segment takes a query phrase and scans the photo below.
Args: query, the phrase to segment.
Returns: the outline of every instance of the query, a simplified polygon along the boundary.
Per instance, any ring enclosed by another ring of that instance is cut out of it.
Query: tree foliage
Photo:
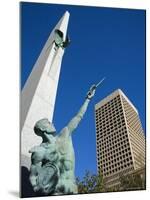
[[[113,187],[109,188],[107,184],[106,186],[105,180],[104,180],[102,175],[99,174],[99,175],[92,174],[91,172],[87,171],[86,171],[85,175],[81,181],[78,177],[76,180],[78,187],[78,193],[82,194],[91,193],[110,192],[122,191],[133,190],[140,190],[145,189],[145,177],[144,172],[142,175],[138,173],[134,173],[126,175],[120,175],[119,182],[121,183]]]
[[[86,171],[85,175],[81,181],[78,177],[77,179],[78,191],[78,193],[91,193],[104,192],[105,190],[105,185],[103,179],[104,178],[100,175],[96,175],[91,173],[92,172]]]

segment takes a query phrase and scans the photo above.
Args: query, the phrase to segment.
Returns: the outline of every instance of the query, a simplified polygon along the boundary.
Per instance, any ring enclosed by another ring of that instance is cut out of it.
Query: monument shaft
[[[36,122],[40,119],[44,118],[48,118],[52,122],[55,103],[57,89],[62,60],[65,48],[57,47],[54,41],[55,39],[55,30],[60,30],[63,34],[63,40],[65,40],[69,18],[69,14],[67,11],[62,18],[58,23],[50,35],[43,49],[42,50],[40,55],[35,64],[31,73],[22,90],[21,95],[21,114],[20,118],[21,144],[21,165],[29,168],[31,162],[30,159],[29,149],[35,145],[41,143],[41,139],[34,134],[33,129]]]

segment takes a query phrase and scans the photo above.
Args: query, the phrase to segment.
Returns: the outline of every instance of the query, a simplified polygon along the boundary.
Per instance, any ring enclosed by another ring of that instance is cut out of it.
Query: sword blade
[[[101,84],[103,84],[101,83],[105,80],[105,76],[103,79],[98,82],[98,84],[96,84],[96,88]]]

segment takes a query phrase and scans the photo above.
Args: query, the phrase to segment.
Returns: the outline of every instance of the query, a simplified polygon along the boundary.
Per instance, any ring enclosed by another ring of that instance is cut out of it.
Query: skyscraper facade
[[[145,165],[145,138],[144,134],[137,109],[134,106],[130,101],[120,89],[118,89],[111,94],[95,105],[95,113],[96,135],[97,159],[97,168],[98,172],[102,174],[108,188],[120,184],[119,179],[120,175],[125,175],[134,172],[139,169],[143,168]]]

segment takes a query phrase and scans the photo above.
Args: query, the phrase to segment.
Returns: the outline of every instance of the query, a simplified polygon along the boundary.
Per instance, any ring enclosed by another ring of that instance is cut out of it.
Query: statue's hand
[[[86,97],[87,99],[91,99],[94,95],[96,90],[96,86],[94,85],[93,84],[88,92]]]

